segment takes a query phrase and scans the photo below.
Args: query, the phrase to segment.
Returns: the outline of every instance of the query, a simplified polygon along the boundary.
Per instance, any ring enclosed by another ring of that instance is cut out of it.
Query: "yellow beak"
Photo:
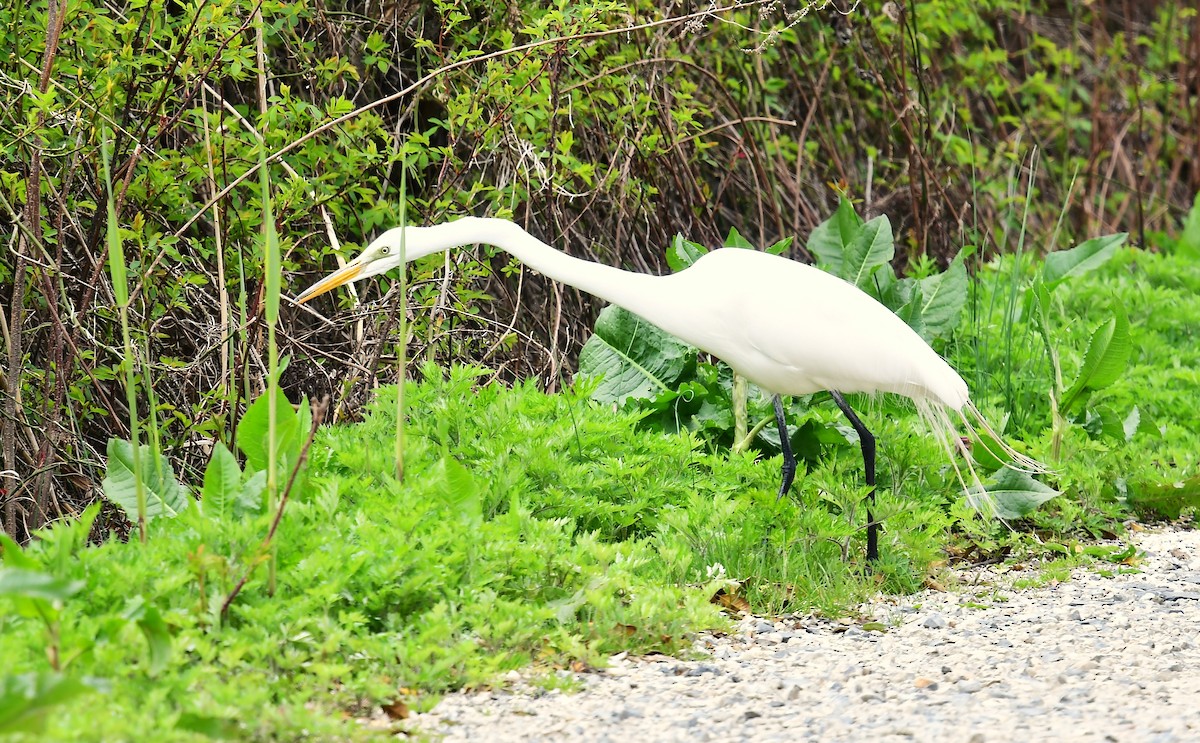
[[[338,270],[311,286],[296,297],[296,304],[302,304],[316,297],[324,294],[357,278],[362,272],[364,265],[359,259],[355,259]]]

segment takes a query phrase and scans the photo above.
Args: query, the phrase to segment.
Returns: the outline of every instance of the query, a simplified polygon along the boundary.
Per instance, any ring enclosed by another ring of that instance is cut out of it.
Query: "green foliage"
[[[19,733],[42,734],[47,726],[47,719],[58,707],[97,690],[98,684],[93,680],[80,680],[50,671],[6,676],[0,678],[0,735],[11,735]]]
[[[1117,381],[1126,370],[1132,347],[1129,324],[1124,312],[1118,307],[1114,316],[1098,328],[1091,336],[1083,362],[1075,381],[1063,394],[1062,409],[1069,413],[1084,403],[1088,393],[1102,390]]]
[[[1053,339],[1054,290],[1069,279],[1074,279],[1094,271],[1110,261],[1126,238],[1125,234],[1090,239],[1074,248],[1049,255],[1025,293],[1026,315],[1031,318],[1042,341],[1053,372],[1049,397],[1053,426],[1052,456],[1058,458],[1064,427],[1071,416],[1076,416],[1075,420],[1086,425],[1084,416],[1093,421],[1105,418],[1111,420],[1107,428],[1112,432],[1114,412],[1106,408],[1081,412],[1094,393],[1111,386],[1125,371],[1132,348],[1129,324],[1124,310],[1118,305],[1111,317],[1094,331],[1089,340],[1082,365],[1070,386],[1065,386],[1059,351]]]
[[[891,265],[896,251],[890,222],[885,214],[864,223],[849,199],[843,197],[834,215],[813,229],[806,246],[822,268],[857,286],[893,311],[929,343],[943,340],[957,328],[967,300],[968,280],[965,265],[966,251],[959,251],[945,271],[924,276],[898,278]]]
[[[1175,244],[1175,249],[1181,254],[1195,259],[1200,257],[1200,192],[1198,192],[1188,213],[1178,240]]]
[[[708,598],[729,580],[706,575],[704,559],[741,543],[745,548],[736,575],[751,582],[755,599],[786,606],[791,585],[835,572],[837,582],[796,600],[829,607],[874,588],[852,580],[837,548],[785,565],[773,560],[794,539],[828,544],[810,529],[828,517],[809,521],[799,504],[773,502],[773,474],[744,458],[729,460],[700,453],[690,438],[638,433],[636,415],[588,405],[585,391],[550,397],[526,385],[511,390],[495,384],[477,388],[480,371],[455,367],[446,379],[428,365],[425,384],[409,386],[409,467],[402,487],[392,475],[393,388],[385,388],[361,425],[326,430],[314,448],[312,486],[291,503],[281,527],[277,598],[267,596],[264,575],[253,577],[222,625],[215,621],[216,605],[240,572],[234,568],[262,533],[263,515],[195,509],[157,524],[147,545],[110,543],[63,561],[58,579],[88,582],[88,590],[70,597],[62,629],[63,646],[89,648],[71,664],[78,672],[110,679],[112,699],[99,709],[63,708],[50,717],[47,735],[68,738],[84,728],[94,737],[115,738],[152,725],[174,735],[212,725],[236,731],[236,736],[291,737],[305,727],[317,735],[354,736],[340,713],[390,701],[414,688],[427,693],[488,681],[501,671],[529,663],[559,665],[576,658],[593,664],[624,648],[673,650],[686,646],[686,629],[722,624]],[[26,619],[7,617],[0,647],[16,674],[32,672],[42,661]],[[38,542],[24,555],[42,570],[52,562],[50,543]],[[759,538],[778,517],[795,524],[767,541]],[[235,466],[216,464],[226,482],[218,492],[234,492]],[[705,535],[725,531],[721,544],[707,546]],[[689,514],[687,533],[677,530],[683,513]],[[819,567],[812,578],[798,575],[806,567]],[[145,637],[133,644],[125,627]]]
[[[633,314],[615,306],[608,306],[599,314],[593,334],[584,345],[580,353],[580,373],[583,378],[595,377],[599,380],[592,394],[597,401],[621,404],[628,398],[652,398],[676,387],[680,380],[694,375],[697,350]]]
[[[1102,266],[1112,258],[1118,248],[1126,242],[1127,232],[1089,239],[1072,249],[1056,251],[1047,255],[1044,261],[1041,274],[1041,281],[1048,289],[1052,289],[1067,279],[1082,276]]]
[[[994,479],[983,485],[995,506],[995,516],[1002,519],[1019,519],[1030,515],[1042,504],[1059,495],[1059,492],[1036,480],[1027,473],[1021,472],[1010,467],[1005,467],[998,470]]]
[[[373,300],[387,279],[366,283],[362,335],[339,320],[321,324],[277,297],[328,265],[334,250],[351,250],[410,208],[415,223],[471,213],[516,216],[543,238],[606,263],[655,270],[661,262],[656,250],[679,231],[715,244],[734,222],[756,245],[808,229],[846,193],[888,216],[894,254],[915,281],[970,241],[979,254],[1012,251],[1016,224],[1007,211],[1031,143],[1056,155],[1030,176],[1029,230],[1050,249],[1079,233],[1121,229],[1136,212],[1138,240],[1168,244],[1196,193],[1177,164],[1193,147],[1184,70],[1196,66],[1194,46],[1182,42],[1196,11],[1176,4],[1050,4],[1028,0],[944,1],[888,6],[897,13],[826,9],[793,19],[783,7],[739,9],[721,16],[671,20],[681,7],[641,2],[402,4],[378,14],[352,4],[332,13],[311,2],[115,5],[83,0],[70,8],[58,44],[48,44],[49,5],[24,3],[0,8],[5,103],[0,116],[0,211],[20,227],[18,245],[0,258],[0,295],[20,299],[15,347],[22,409],[0,419],[25,478],[47,460],[73,463],[32,479],[32,494],[7,510],[5,527],[54,519],[56,503],[83,505],[93,492],[69,472],[95,476],[107,437],[137,439],[122,419],[136,408],[132,425],[162,420],[161,446],[189,479],[205,465],[209,440],[231,442],[240,410],[272,373],[260,362],[262,322],[278,315],[281,353],[300,361],[280,382],[293,400],[328,392],[353,401],[386,358],[372,354],[365,370],[351,347],[390,348],[397,327]],[[505,369],[562,368],[594,317],[591,305],[568,292],[552,323],[540,308],[541,280],[522,283],[508,264],[465,257],[443,281],[440,259],[412,267],[410,335],[424,358],[480,361]],[[871,266],[888,248],[883,222],[855,250],[862,284],[936,340],[942,331],[917,322],[932,293]],[[1196,245],[1194,221],[1185,222],[1179,250]],[[1033,19],[1020,35],[1002,32],[1013,17]],[[853,236],[837,234],[837,260]],[[809,246],[825,261],[819,232]],[[276,229],[278,253],[261,234]],[[1044,239],[1061,214],[1062,233]],[[1139,168],[1109,168],[1127,158]]]
[[[1105,534],[1111,519],[1126,518],[1131,510],[1141,515],[1175,518],[1198,505],[1189,449],[1200,444],[1193,429],[1179,420],[1179,394],[1200,382],[1194,370],[1200,359],[1194,329],[1200,326],[1200,275],[1193,260],[1115,247],[1106,262],[1078,261],[1072,255],[1057,260],[1067,267],[1092,263],[1089,271],[1046,287],[1044,265],[1008,258],[984,269],[974,287],[974,307],[993,308],[990,315],[978,314],[956,346],[953,361],[960,370],[999,370],[1012,374],[1011,389],[1000,383],[1003,377],[988,375],[972,387],[981,407],[990,399],[1010,414],[1007,435],[1020,437],[1044,454],[1055,471],[1050,479],[1064,493],[1031,516],[1034,521],[1056,531]],[[1016,337],[1010,356],[1001,344],[979,342],[1004,324],[1002,317],[1013,274],[1018,276],[1015,289],[1026,300],[1016,302]],[[1096,255],[1095,245],[1112,242],[1101,237],[1075,248],[1086,256]],[[1018,395],[1005,401],[1008,388]]]
[[[281,390],[275,389],[274,394],[274,426],[272,430],[272,408],[270,394],[265,394],[256,399],[247,409],[240,422],[237,431],[238,447],[245,456],[247,474],[266,472],[273,463],[279,478],[286,478],[299,461],[304,442],[311,427],[312,413],[308,402],[305,398],[298,406],[293,406]]]
[[[107,449],[107,470],[101,487],[104,497],[122,508],[131,521],[138,523],[143,514],[146,521],[161,517],[174,517],[187,508],[191,499],[185,487],[175,479],[173,468],[164,454],[154,452],[149,444],[141,445],[136,453],[132,442],[110,437]]]

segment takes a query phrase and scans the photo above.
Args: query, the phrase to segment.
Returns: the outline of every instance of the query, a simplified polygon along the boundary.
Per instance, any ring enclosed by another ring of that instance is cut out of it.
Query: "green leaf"
[[[1069,412],[1086,397],[1085,393],[1102,389],[1114,383],[1126,369],[1132,350],[1132,342],[1128,320],[1122,308],[1118,305],[1116,315],[1096,329],[1090,340],[1083,364],[1075,381],[1063,396],[1062,409]]]
[[[183,731],[199,734],[214,740],[231,740],[241,737],[238,725],[234,721],[218,717],[187,712],[181,714],[176,724],[176,728]]]
[[[190,501],[190,496],[186,488],[175,479],[173,469],[164,455],[154,453],[149,445],[141,445],[139,449],[140,457],[140,478],[145,488],[146,500],[146,520],[161,516],[174,517],[186,509]],[[108,458],[106,474],[102,482],[102,493],[109,500],[122,508],[131,521],[137,521],[137,476],[134,471],[132,443],[122,439],[110,438],[107,449]]]
[[[1099,439],[1103,437],[1122,442],[1126,441],[1122,418],[1112,408],[1101,406],[1095,409],[1087,409],[1082,426],[1093,439]]]
[[[926,337],[922,309],[924,304],[921,284],[909,277],[897,279],[889,266],[886,270],[878,270],[872,282],[864,288],[867,293],[873,296],[890,309],[921,336]]]
[[[740,234],[740,233],[735,227],[731,227],[724,243],[724,247],[732,248],[753,249],[756,247]]]
[[[706,247],[697,243],[687,240],[680,234],[676,234],[666,254],[668,264],[673,272],[679,272],[691,266],[702,256],[709,251]]]
[[[169,660],[172,646],[170,630],[160,611],[141,596],[137,596],[129,601],[123,613],[125,619],[135,622],[147,640],[149,655],[149,668],[152,674],[156,674],[164,668]]]
[[[1200,509],[1200,474],[1186,479],[1159,483],[1146,483],[1130,484],[1127,496],[1128,501],[1141,513],[1147,513],[1173,520],[1178,519],[1185,508]]]
[[[1083,275],[1100,267],[1109,261],[1115,253],[1116,249],[1126,241],[1128,233],[1119,233],[1090,239],[1071,249],[1052,253],[1046,256],[1042,272],[1043,281],[1051,288],[1067,279]]]
[[[266,469],[252,473],[243,485],[237,497],[233,511],[235,515],[248,512],[261,512],[265,504],[265,495],[267,484]]]
[[[1193,204],[1185,219],[1182,231],[1176,245],[1177,252],[1181,255],[1200,259],[1200,191],[1195,196]]]
[[[969,280],[961,251],[950,264],[944,272],[930,276],[918,282],[920,289],[920,328],[914,327],[927,342],[946,337],[957,328],[968,298]]]
[[[998,472],[985,488],[995,507],[995,515],[1000,518],[1009,520],[1022,518],[1033,512],[1043,503],[1061,494],[1058,491],[1034,479],[1031,474],[1007,467]]]
[[[248,409],[237,427],[237,444],[245,456],[248,468],[255,470],[265,470],[268,464],[269,412],[269,396],[264,392]],[[297,450],[300,445],[299,420],[285,394],[276,388],[276,454],[284,454]],[[277,461],[283,462],[286,457],[280,456]]]
[[[1138,406],[1134,405],[1126,417],[1122,422],[1122,432],[1126,443],[1131,442],[1141,425],[1141,415]]]
[[[806,248],[826,271],[838,276],[844,276],[843,261],[846,250],[859,230],[862,221],[855,211],[852,203],[847,199],[842,199],[834,215],[814,228],[807,241]]]
[[[215,445],[203,478],[202,503],[205,512],[216,519],[223,519],[231,514],[233,504],[241,490],[242,473],[236,458],[222,442],[218,441]]]
[[[777,255],[781,255],[790,248],[794,240],[793,236],[788,236],[779,240],[766,248],[765,250],[768,254]]]
[[[600,313],[593,336],[586,342],[580,354],[579,373],[584,378],[603,377],[591,396],[598,401],[622,403],[629,398],[649,398],[671,388],[695,362],[698,351],[634,314],[616,306],[608,306]]]
[[[861,288],[868,286],[869,279],[873,271],[880,266],[889,263],[894,255],[894,243],[890,222],[885,215],[880,215],[862,225],[845,251],[841,277]]]
[[[93,681],[89,683],[54,672],[41,672],[4,676],[0,681],[0,735],[19,733],[40,734],[44,729],[47,717],[54,707],[68,702],[80,696],[102,689],[102,682]]]
[[[0,568],[0,596],[7,596],[63,602],[84,588],[86,584],[82,581],[70,581],[41,572],[17,568]]]
[[[0,533],[0,553],[6,566],[30,570],[37,570],[42,566],[31,557],[13,540],[5,534]]]

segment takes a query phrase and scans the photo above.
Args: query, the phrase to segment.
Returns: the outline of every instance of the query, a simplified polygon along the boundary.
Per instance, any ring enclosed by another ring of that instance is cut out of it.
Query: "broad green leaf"
[[[266,473],[265,469],[253,473],[242,486],[233,505],[234,514],[249,512],[261,512],[265,504],[265,494],[267,483]]]
[[[1122,430],[1126,443],[1132,441],[1140,426],[1141,415],[1138,406],[1134,405],[1122,423]]]
[[[1083,364],[1075,381],[1063,396],[1062,409],[1069,411],[1085,398],[1086,392],[1099,390],[1109,386],[1118,379],[1125,370],[1132,351],[1132,342],[1128,320],[1122,308],[1118,306],[1115,315],[1095,330],[1090,340]]]
[[[756,247],[740,234],[740,233],[735,227],[731,227],[724,243],[724,247],[747,249],[753,249]]]
[[[1082,426],[1093,439],[1107,438],[1116,441],[1125,441],[1125,433],[1122,420],[1116,412],[1107,406],[1101,406],[1094,409],[1087,409]]]
[[[861,288],[867,286],[872,273],[876,268],[889,262],[894,255],[894,244],[890,222],[885,215],[881,215],[862,225],[845,251],[841,277]]]
[[[691,266],[702,256],[709,251],[706,247],[697,243],[687,240],[680,234],[676,234],[666,254],[668,265],[673,272],[679,272]]]
[[[1119,233],[1090,239],[1071,249],[1052,253],[1046,256],[1042,272],[1043,281],[1051,288],[1069,278],[1080,276],[1098,268],[1110,260],[1118,247],[1126,241],[1128,233]]]
[[[1185,220],[1176,248],[1179,254],[1196,258],[1200,258],[1200,192],[1198,192]]]
[[[855,211],[852,203],[847,199],[842,199],[836,212],[831,218],[821,223],[812,231],[806,244],[806,248],[826,271],[838,276],[844,276],[843,265],[845,253],[862,223],[861,219]]]
[[[924,321],[921,309],[924,304],[921,285],[915,280],[907,277],[898,280],[888,266],[888,270],[879,270],[872,281],[864,290],[875,297],[875,290],[879,291],[879,300],[919,334],[924,337]]]
[[[255,470],[265,470],[268,462],[269,397],[264,393],[250,405],[237,428],[237,444],[245,456],[248,468]],[[276,453],[287,453],[298,449],[300,445],[299,419],[283,391],[276,389]],[[283,461],[286,457],[280,456],[279,461]]]
[[[23,733],[37,734],[43,731],[48,716],[56,706],[64,704],[78,697],[104,688],[104,683],[94,679],[89,683],[51,671],[15,675],[7,675],[0,679],[0,735]]]
[[[977,429],[974,437],[970,443],[970,454],[977,470],[982,471],[995,471],[1007,468],[1007,465],[1011,463],[1011,459],[1005,451],[1005,445],[1001,438],[991,435],[987,430]],[[998,436],[1002,437],[1002,427],[997,429]],[[1007,420],[1002,420],[1001,425],[1007,424]]]
[[[985,488],[995,507],[995,515],[1000,518],[1009,520],[1022,518],[1033,512],[1043,503],[1059,495],[1059,492],[1036,480],[1028,473],[1007,467],[998,472]]]
[[[85,587],[85,583],[81,581],[70,581],[41,572],[17,568],[0,568],[0,596],[19,597],[57,602],[64,602]]]
[[[695,365],[696,350],[634,314],[616,306],[608,306],[600,313],[593,336],[585,343],[580,355],[579,374],[584,377],[603,377],[591,396],[598,401],[622,403],[629,398],[648,398],[673,387],[689,368]]]
[[[241,470],[236,458],[222,442],[218,441],[214,446],[212,455],[204,473],[202,495],[202,506],[207,514],[216,519],[223,519],[231,514],[233,503],[240,492],[242,475]]]
[[[160,516],[174,517],[187,508],[191,497],[185,487],[176,480],[171,465],[164,455],[154,453],[149,445],[141,445],[139,449],[140,455],[141,480],[145,488],[147,521]],[[121,439],[110,438],[108,444],[108,458],[106,474],[102,482],[102,492],[106,498],[122,508],[131,521],[137,521],[137,476],[134,471],[132,443]]]
[[[961,251],[950,264],[944,272],[930,276],[919,281],[921,309],[919,315],[920,327],[913,326],[927,342],[946,337],[957,328],[968,298],[969,280]]]

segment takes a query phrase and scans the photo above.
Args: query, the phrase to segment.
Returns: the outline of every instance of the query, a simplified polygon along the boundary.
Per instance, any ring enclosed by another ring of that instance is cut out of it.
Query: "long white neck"
[[[466,217],[452,222],[422,229],[436,230],[435,251],[475,243],[486,243],[499,248],[545,276],[584,291],[650,319],[655,317],[657,308],[661,308],[665,277],[636,273],[573,257],[553,248],[534,237],[513,222],[495,218]]]

